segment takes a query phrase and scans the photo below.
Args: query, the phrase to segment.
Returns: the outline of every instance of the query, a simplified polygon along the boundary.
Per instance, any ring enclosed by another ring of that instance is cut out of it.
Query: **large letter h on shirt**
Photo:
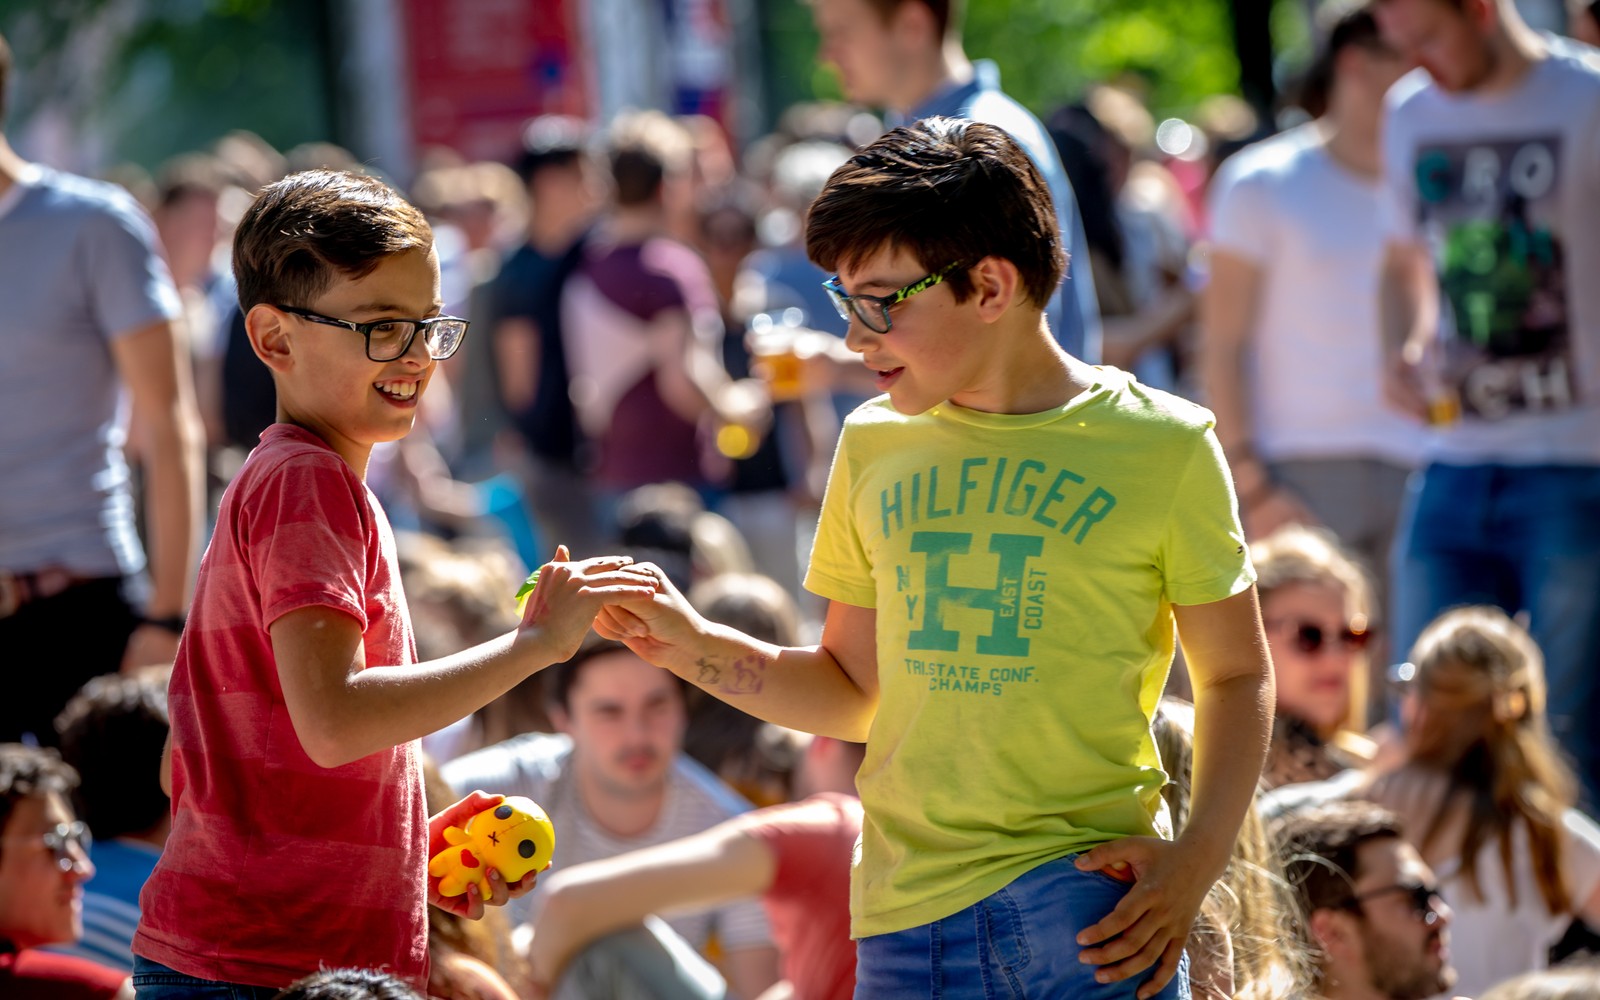
[[[973,537],[971,533],[916,531],[912,536],[910,550],[925,553],[924,604],[922,627],[909,632],[908,647],[914,650],[958,651],[961,634],[944,626],[945,610],[951,606],[987,610],[993,618],[989,634],[978,637],[976,651],[981,654],[1019,657],[1028,655],[1030,640],[1019,636],[1019,607],[1021,584],[1028,558],[1042,554],[1043,539],[1033,535],[992,534],[988,550],[999,557],[998,583],[992,588],[958,586],[949,584],[950,557],[969,553]]]

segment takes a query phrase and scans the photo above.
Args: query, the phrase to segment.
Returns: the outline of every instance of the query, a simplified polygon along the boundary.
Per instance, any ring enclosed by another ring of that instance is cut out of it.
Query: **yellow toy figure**
[[[508,797],[495,807],[478,812],[465,823],[465,830],[449,825],[442,834],[450,846],[432,857],[429,863],[429,874],[441,879],[438,890],[441,896],[449,897],[463,894],[469,884],[477,883],[481,898],[488,899],[491,894],[486,872],[492,867],[509,883],[517,882],[531,871],[550,868],[555,840],[553,827],[545,811],[528,797]]]

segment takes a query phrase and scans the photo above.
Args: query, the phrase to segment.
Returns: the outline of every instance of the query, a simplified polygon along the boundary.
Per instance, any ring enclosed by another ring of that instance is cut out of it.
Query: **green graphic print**
[[[1444,308],[1442,339],[1444,372],[1467,414],[1492,421],[1515,413],[1566,409],[1575,401],[1565,258],[1558,213],[1558,193],[1561,180],[1561,141],[1558,135],[1507,141],[1422,146],[1415,165],[1421,219],[1432,243]]]

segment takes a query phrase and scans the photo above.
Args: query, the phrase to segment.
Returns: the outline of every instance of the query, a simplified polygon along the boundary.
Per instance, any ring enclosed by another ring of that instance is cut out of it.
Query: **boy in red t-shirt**
[[[472,916],[532,885],[507,886],[492,871],[493,899],[469,895],[441,902],[426,870],[430,847],[416,740],[475,711],[539,669],[571,656],[603,603],[650,595],[654,587],[618,556],[570,563],[563,546],[545,567],[518,631],[451,657],[418,664],[387,517],[363,481],[372,447],[407,434],[436,365],[459,347],[467,321],[440,315],[440,275],[430,227],[419,212],[378,179],[343,172],[306,171],[267,187],[242,219],[234,240],[234,266],[251,345],[275,378],[278,416],[224,495],[170,683],[170,782],[174,822],[165,852],[142,892],[134,981],[140,996],[205,996],[220,983],[274,990],[323,967],[383,967],[421,987],[427,976],[427,899]],[[475,795],[435,818],[435,825],[498,801]]]

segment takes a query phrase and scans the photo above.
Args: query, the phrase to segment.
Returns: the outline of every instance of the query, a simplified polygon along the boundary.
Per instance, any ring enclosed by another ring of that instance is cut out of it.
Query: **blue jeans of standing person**
[[[1494,604],[1512,614],[1527,612],[1529,628],[1545,657],[1549,713],[1554,734],[1575,763],[1591,807],[1600,803],[1600,679],[1600,466],[1458,466],[1433,464],[1418,472],[1411,481],[1395,551],[1393,647],[1395,658],[1405,658],[1422,629],[1443,610],[1465,604]]]
[[[1151,970],[1114,984],[1095,982],[1096,967],[1080,962],[1076,934],[1109,914],[1132,886],[1103,873],[1078,871],[1071,855],[1041,865],[974,905],[934,923],[858,940],[856,1000],[1132,1000]],[[1158,996],[1159,1000],[1189,1000],[1187,955],[1176,976]]]
[[[135,955],[132,979],[136,1000],[271,1000],[282,991],[278,988],[253,986],[206,980],[187,975],[145,958]]]

